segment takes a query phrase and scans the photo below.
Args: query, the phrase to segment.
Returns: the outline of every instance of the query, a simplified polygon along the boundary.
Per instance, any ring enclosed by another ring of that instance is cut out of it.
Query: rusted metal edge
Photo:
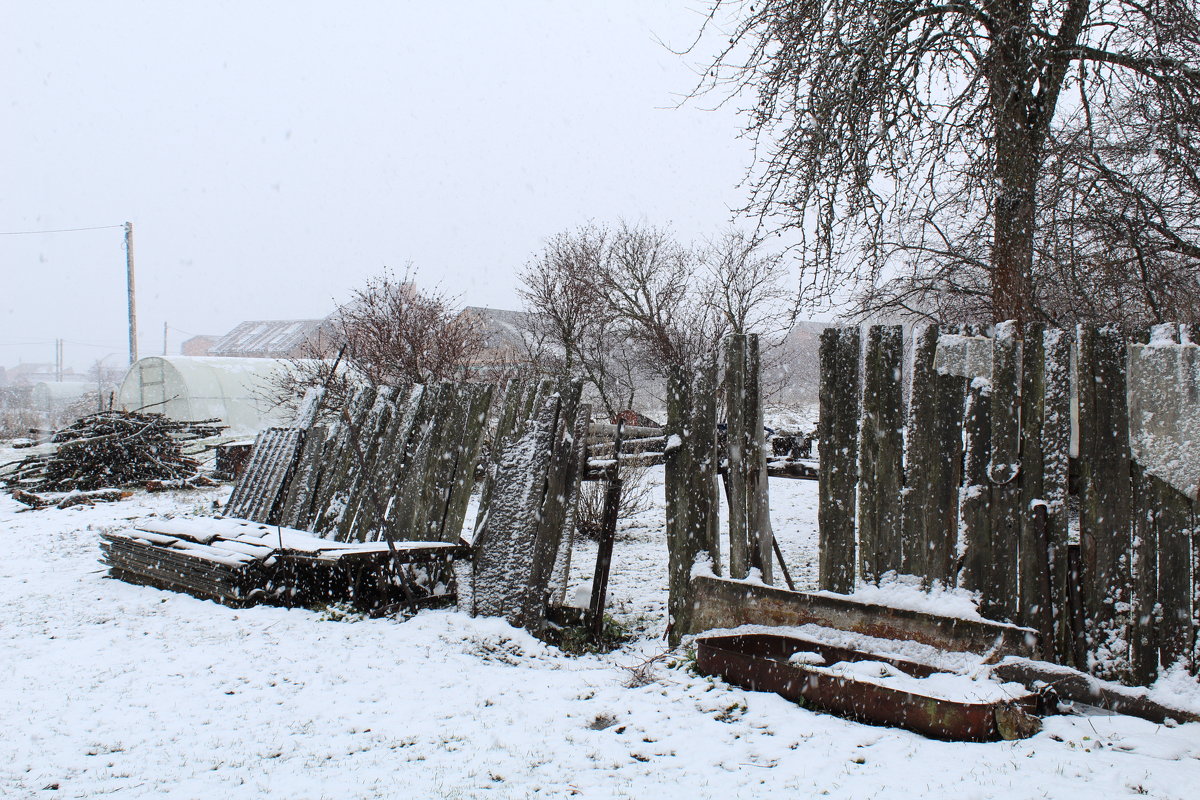
[[[691,580],[697,609],[692,618],[692,633],[751,624],[774,626],[797,626],[812,624],[883,638],[915,641],[952,651],[1009,656],[1033,657],[1038,653],[1039,633],[1032,629],[998,622],[965,619],[868,603],[845,596],[799,592],[712,576],[696,576]]]
[[[1200,722],[1200,713],[1163,704],[1147,697],[1141,689],[1123,686],[1099,679],[1070,667],[1020,658],[1007,658],[992,668],[992,674],[1001,680],[1021,683],[1027,687],[1046,686],[1060,699],[1086,704],[1121,714],[1139,717],[1160,724],[1170,720],[1177,722]]]
[[[697,667],[703,673],[716,676],[749,690],[774,692],[790,700],[860,722],[898,727],[937,739],[979,742],[1030,737],[1040,729],[1040,722],[1034,715],[1039,699],[1032,693],[994,702],[969,702],[923,695],[841,675],[833,675],[817,667],[787,661],[793,653],[804,651],[818,653],[826,663],[866,660],[886,662],[916,677],[925,677],[939,671],[931,665],[839,647],[799,637],[764,634],[703,636],[697,639]]]

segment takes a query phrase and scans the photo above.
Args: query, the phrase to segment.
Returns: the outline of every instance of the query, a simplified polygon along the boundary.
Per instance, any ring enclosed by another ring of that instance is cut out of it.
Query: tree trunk
[[[1018,141],[1003,143],[998,133],[995,171],[996,189],[991,281],[993,321],[1015,320],[1020,325],[1029,320],[1032,285],[1031,281],[1034,232],[1034,207],[1036,187],[1036,160],[1027,142]],[[1013,131],[1013,140],[1025,139],[1021,131]]]
[[[993,214],[994,225],[991,280],[993,320],[997,322],[1011,319],[1023,324],[1029,317],[1035,224],[1035,197],[1040,158],[1039,136],[1030,112],[1034,102],[1034,71],[1028,50],[1030,21],[1028,4],[1023,0],[998,0],[991,9],[997,20],[998,35],[994,38],[990,54],[989,82],[995,129],[993,177],[995,194]]]

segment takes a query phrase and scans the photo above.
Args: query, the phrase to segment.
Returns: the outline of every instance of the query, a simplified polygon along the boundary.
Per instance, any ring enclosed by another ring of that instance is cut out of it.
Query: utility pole
[[[62,382],[63,376],[63,339],[55,339],[55,368],[56,382]]]
[[[127,270],[128,317],[129,337],[129,356],[131,365],[137,361],[137,339],[135,293],[133,235],[133,223],[126,221],[125,226],[125,242]]]
[[[168,356],[168,323],[164,320],[163,327],[163,356]]]

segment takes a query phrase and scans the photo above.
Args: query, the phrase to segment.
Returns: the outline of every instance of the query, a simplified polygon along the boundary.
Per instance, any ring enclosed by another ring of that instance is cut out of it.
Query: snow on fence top
[[[992,340],[986,337],[943,334],[938,340],[934,364],[935,368],[940,374],[953,375],[970,378],[982,377],[990,380],[992,373]]]
[[[1134,458],[1145,470],[1178,489],[1194,501],[1198,499],[1200,484],[1200,346],[1190,342],[1183,344],[1153,339],[1150,344],[1130,346],[1128,379],[1129,395],[1130,442]]]
[[[1195,500],[1200,496],[1200,346],[1185,339],[1182,344],[1175,340],[1175,325],[1155,326],[1149,344],[1131,344],[1128,349],[1127,374],[1130,443],[1134,458],[1144,469]],[[992,340],[984,336],[946,335],[939,336],[934,367],[942,374],[992,379]],[[1078,392],[1073,373],[1071,378],[1072,418],[1071,455],[1078,456]]]

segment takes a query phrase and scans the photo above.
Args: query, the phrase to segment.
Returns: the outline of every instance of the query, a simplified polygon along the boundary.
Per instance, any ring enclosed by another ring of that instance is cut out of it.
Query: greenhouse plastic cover
[[[272,378],[291,366],[289,362],[278,359],[216,357],[154,356],[140,359],[130,368],[121,385],[118,397],[119,406],[126,410],[160,411],[177,420],[221,419],[234,432],[251,432],[286,421],[291,415],[270,400]]]

